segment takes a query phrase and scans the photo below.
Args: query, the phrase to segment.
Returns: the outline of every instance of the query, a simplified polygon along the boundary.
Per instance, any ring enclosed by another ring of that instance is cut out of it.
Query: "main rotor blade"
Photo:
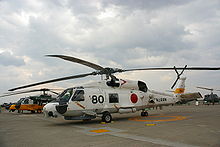
[[[27,93],[36,92],[40,90],[29,90],[27,91],[23,91],[15,92],[3,93],[5,94],[0,96],[0,97],[4,97],[8,96],[22,94]]]
[[[202,89],[209,90],[213,91],[214,89],[213,88],[201,87],[196,87]]]
[[[61,91],[62,90],[63,92],[63,89],[54,89],[42,88],[40,89],[35,89],[22,91],[12,92],[4,93],[4,95],[13,95],[27,93],[36,92],[41,91],[45,92],[48,91],[58,95],[60,93],[54,92],[57,91]]]
[[[60,94],[54,91],[50,91],[50,92],[55,94],[58,95]]]
[[[104,70],[106,69],[101,66],[87,61],[77,58],[69,56],[61,55],[47,55],[45,56],[52,57],[56,57],[69,61],[81,64],[87,66],[96,70]]]
[[[131,71],[135,71],[138,70],[136,71],[141,70],[176,70],[174,69],[180,70],[184,70],[182,69],[187,70],[220,70],[220,67],[185,67],[187,68],[181,67],[175,67],[177,68],[171,67],[160,67],[162,68],[158,67],[160,68],[145,68],[131,69],[121,70],[121,72]]]
[[[40,85],[54,82],[66,80],[71,79],[80,78],[85,77],[91,75],[95,75],[95,73],[93,72],[91,73],[83,74],[71,76],[60,78],[50,80],[36,83],[27,85],[14,88],[8,90],[8,91],[12,91],[16,90],[30,87]]]
[[[4,97],[14,95],[28,93],[42,91],[40,89],[36,89],[34,90],[20,91],[16,92],[12,92],[4,93],[5,94],[0,96],[0,97]],[[49,91],[49,89],[47,90],[45,89],[44,91]]]

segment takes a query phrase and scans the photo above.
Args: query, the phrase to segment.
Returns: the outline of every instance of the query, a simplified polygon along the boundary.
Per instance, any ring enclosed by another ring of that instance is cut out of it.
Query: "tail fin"
[[[181,101],[179,102],[184,103],[194,100],[196,100],[198,98],[202,98],[202,95],[198,92],[188,93],[184,93],[185,91],[185,83],[186,77],[182,77],[178,80],[180,80],[179,83],[178,87],[175,89],[174,94],[177,98],[177,101]]]
[[[186,77],[182,77],[179,79],[179,83],[176,89],[175,88],[174,94],[183,94],[185,90],[185,83]]]

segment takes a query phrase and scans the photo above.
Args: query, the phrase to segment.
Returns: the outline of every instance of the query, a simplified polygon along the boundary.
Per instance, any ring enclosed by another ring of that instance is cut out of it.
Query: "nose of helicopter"
[[[43,108],[43,112],[45,117],[58,117],[59,115],[57,112],[55,107],[57,107],[55,106],[60,104],[57,102],[53,102],[46,104]]]
[[[67,104],[63,104],[61,105],[57,105],[56,108],[57,112],[61,114],[64,114],[67,110],[68,105]]]

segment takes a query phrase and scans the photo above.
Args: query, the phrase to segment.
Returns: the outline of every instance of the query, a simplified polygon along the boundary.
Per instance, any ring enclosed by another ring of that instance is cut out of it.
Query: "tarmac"
[[[140,112],[125,114],[113,114],[113,122],[108,124],[101,122],[101,117],[90,121],[83,121],[65,120],[62,118],[44,118],[42,114],[32,114],[29,112],[25,112],[22,114],[15,112],[2,111],[0,114],[0,147],[64,147],[113,147],[149,147],[153,146],[162,147],[170,146],[175,147],[194,147],[198,146],[205,147],[220,147],[220,105],[201,105],[197,106],[193,105],[177,105],[173,106],[167,106],[160,110],[149,110],[149,117],[140,117]]]

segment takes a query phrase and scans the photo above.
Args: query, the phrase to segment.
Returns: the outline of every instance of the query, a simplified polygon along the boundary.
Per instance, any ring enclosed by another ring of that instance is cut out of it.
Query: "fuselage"
[[[9,109],[13,111],[16,110],[20,111],[21,110],[25,110],[35,112],[33,111],[41,112],[41,111],[47,102],[52,100],[52,97],[49,95],[41,95],[39,96],[32,96],[24,98],[20,98],[20,100],[16,103],[12,105],[11,105]]]
[[[97,82],[88,84],[83,86],[65,89],[63,93],[58,97],[60,101],[47,104],[43,109],[46,116],[57,116],[57,114],[63,115],[65,119],[81,119],[82,116],[92,116],[96,117],[97,115],[101,114],[106,111],[110,113],[125,113],[134,112],[148,108],[160,105],[168,105],[176,102],[176,98],[172,95],[149,90],[144,82],[139,81],[119,80],[117,84],[114,84],[118,86],[109,86],[109,81],[104,80]]]

